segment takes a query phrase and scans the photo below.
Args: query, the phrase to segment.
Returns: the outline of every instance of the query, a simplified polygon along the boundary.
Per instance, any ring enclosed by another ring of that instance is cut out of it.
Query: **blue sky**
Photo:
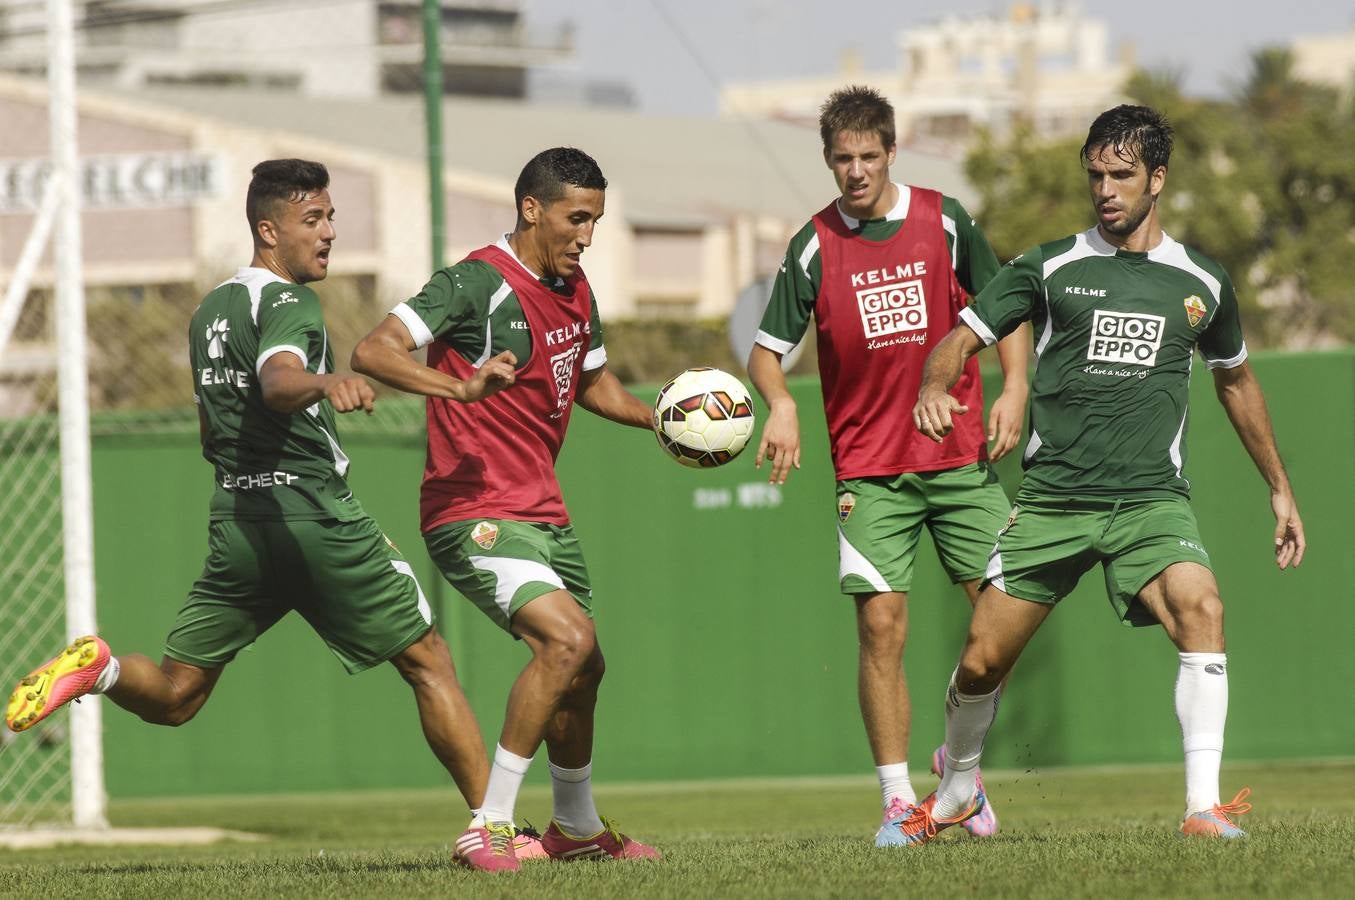
[[[1009,4],[998,0],[952,0],[944,5],[890,0],[852,0],[848,3],[824,3],[801,0],[638,0],[526,0],[529,27],[546,31],[566,19],[573,21],[577,58],[567,77],[630,82],[646,112],[708,115],[716,111],[716,82],[833,72],[844,49],[856,47],[872,70],[896,66],[895,38],[900,29],[937,19],[943,12],[974,13],[1006,9]],[[1221,97],[1245,77],[1249,50],[1270,44],[1284,44],[1297,35],[1343,33],[1355,27],[1355,2],[1299,0],[1260,3],[1249,0],[1134,0],[1115,3],[1084,0],[1082,10],[1109,23],[1112,44],[1134,43],[1140,64],[1153,68],[1167,67],[1183,72],[1188,91]],[[670,20],[686,34],[688,46],[672,32]]]

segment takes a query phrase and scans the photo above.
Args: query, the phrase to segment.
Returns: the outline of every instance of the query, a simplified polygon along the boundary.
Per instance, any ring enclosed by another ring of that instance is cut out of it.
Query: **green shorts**
[[[394,657],[425,634],[433,624],[433,614],[409,564],[369,516],[353,520],[212,521],[209,528],[209,554],[202,573],[193,586],[166,641],[165,654],[174,659],[210,670],[225,664],[294,608],[317,632],[350,673],[356,673]]]
[[[567,590],[588,617],[592,617],[590,581],[581,548],[571,526],[512,520],[462,520],[442,525],[424,535],[428,552],[448,582],[503,629],[509,631],[512,617],[531,600],[557,590]]]
[[[931,472],[853,479],[837,482],[837,506],[840,560],[840,586],[844,595],[910,590],[915,552],[923,525],[930,531],[941,563],[954,584],[982,577],[997,532],[1008,515],[1011,506],[988,462],[979,462],[954,469]]]
[[[999,534],[984,579],[1013,597],[1053,605],[1073,590],[1082,575],[1098,562],[1103,565],[1107,595],[1119,618],[1129,626],[1157,625],[1157,621],[1136,598],[1144,586],[1174,562],[1191,562],[1211,567],[1192,509],[1184,498],[1104,501],[1018,494],[1011,516]]]

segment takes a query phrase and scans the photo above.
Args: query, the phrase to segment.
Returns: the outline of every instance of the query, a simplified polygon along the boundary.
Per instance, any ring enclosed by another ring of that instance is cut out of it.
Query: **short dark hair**
[[[1091,125],[1085,142],[1081,149],[1082,160],[1089,161],[1093,148],[1110,146],[1120,158],[1130,162],[1142,159],[1149,175],[1158,168],[1167,167],[1173,146],[1173,130],[1163,113],[1150,107],[1122,104],[1099,115]]]
[[[257,232],[257,223],[275,213],[275,204],[281,201],[295,201],[305,196],[328,188],[330,177],[326,167],[318,162],[292,158],[268,160],[261,162],[254,167],[246,198],[246,214],[252,232]]]
[[[570,147],[556,147],[538,153],[524,166],[515,184],[514,193],[517,212],[520,217],[524,199],[529,195],[546,206],[563,197],[567,185],[587,189],[606,190],[607,182],[597,162],[583,151]]]
[[[873,88],[859,85],[852,85],[833,92],[820,107],[819,126],[824,149],[829,150],[836,134],[843,131],[866,134],[874,133],[879,135],[886,150],[896,143],[895,112],[892,105],[883,95]]]

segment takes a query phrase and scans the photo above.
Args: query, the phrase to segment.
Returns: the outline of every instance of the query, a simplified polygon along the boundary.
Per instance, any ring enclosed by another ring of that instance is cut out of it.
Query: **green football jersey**
[[[822,282],[822,270],[817,233],[812,219],[793,236],[773,285],[771,296],[763,315],[756,342],[779,353],[789,352],[803,337],[812,318]],[[997,274],[999,264],[994,252],[974,220],[957,200],[942,196],[942,224],[951,254],[951,261],[961,287],[971,296],[975,295]],[[894,208],[881,219],[859,220],[838,211],[847,227],[868,241],[884,241],[896,235],[907,216],[911,191],[908,185],[896,183],[900,197]]]
[[[1247,356],[1233,287],[1223,267],[1164,234],[1160,244],[1147,253],[1118,250],[1093,230],[1037,247],[1009,262],[960,317],[989,345],[1030,319],[1036,339],[1029,440],[1023,457],[1026,474],[1022,490],[1091,497],[1163,497],[1189,495],[1185,473],[1189,386],[1196,345],[1210,368],[1241,366]]]
[[[518,298],[501,274],[487,262],[471,259],[439,270],[417,295],[397,305],[390,312],[404,323],[418,347],[424,347],[437,338],[447,342],[466,360],[477,367],[504,350],[512,350],[519,369],[528,363],[533,345],[529,325]],[[591,338],[583,366],[584,371],[596,370],[606,362],[602,329],[595,300],[590,293],[590,320]],[[548,280],[532,274],[545,285],[563,296],[569,291],[562,279]],[[495,244],[521,265],[505,238]]]
[[[354,519],[363,515],[344,479],[349,463],[339,443],[332,406],[323,400],[292,416],[275,412],[264,405],[258,375],[267,358],[286,351],[300,357],[308,373],[323,374],[333,372],[333,360],[318,298],[310,288],[288,282],[265,268],[241,268],[235,276],[208,293],[192,317],[189,329],[189,356],[194,376],[195,399],[207,423],[202,455],[216,467],[216,488],[209,513],[212,520]]]

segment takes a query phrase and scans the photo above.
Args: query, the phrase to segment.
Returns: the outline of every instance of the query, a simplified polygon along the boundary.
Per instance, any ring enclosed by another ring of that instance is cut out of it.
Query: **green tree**
[[[1234,279],[1250,336],[1255,345],[1308,346],[1355,340],[1355,289],[1346,270],[1355,247],[1355,126],[1351,109],[1337,90],[1296,80],[1288,51],[1266,49],[1253,55],[1249,77],[1231,100],[1187,98],[1176,73],[1137,73],[1125,87],[1132,101],[1164,110],[1177,133],[1162,212],[1163,227],[1173,236],[1224,264]],[[1077,156],[1082,140],[1040,141],[1019,130],[1003,142],[983,134],[966,161],[966,172],[981,196],[979,215],[999,257],[1008,258],[1032,245],[1088,228],[1094,220]]]

